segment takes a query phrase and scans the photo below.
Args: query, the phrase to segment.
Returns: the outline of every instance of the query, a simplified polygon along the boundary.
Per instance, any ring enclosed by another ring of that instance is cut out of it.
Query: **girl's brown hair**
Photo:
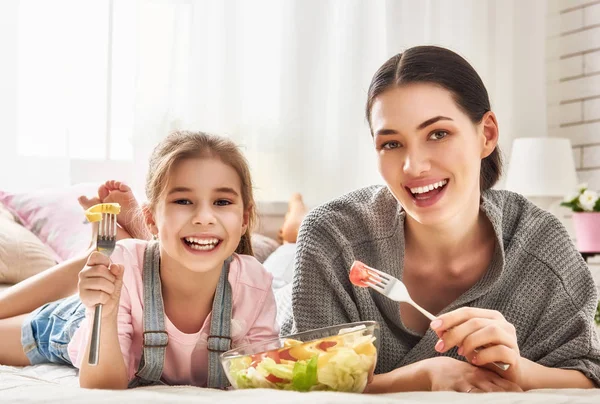
[[[232,167],[240,177],[242,198],[244,211],[248,211],[248,226],[241,238],[235,252],[239,254],[254,255],[251,243],[251,233],[257,219],[251,176],[247,161],[235,143],[226,138],[201,132],[181,131],[176,131],[171,133],[156,146],[150,158],[145,188],[149,209],[154,210],[166,189],[171,169],[179,162],[186,159],[214,157],[218,158],[224,163]]]
[[[447,49],[434,46],[416,46],[394,56],[384,63],[375,74],[369,87],[366,108],[366,118],[371,128],[371,110],[376,98],[386,90],[395,87],[418,82],[432,83],[442,87],[450,92],[459,108],[466,114],[474,124],[480,123],[483,117],[491,108],[487,91],[480,77],[472,66],[463,58],[457,54]],[[502,170],[502,160],[499,145],[493,152],[481,161],[480,184],[480,189],[485,190],[494,186],[501,176]]]

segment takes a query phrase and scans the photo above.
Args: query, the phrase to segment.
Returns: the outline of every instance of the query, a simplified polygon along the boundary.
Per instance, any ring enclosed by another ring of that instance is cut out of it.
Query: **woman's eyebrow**
[[[437,116],[427,120],[420,124],[417,128],[417,130],[421,130],[441,120],[446,120],[453,121],[451,118],[443,116]]]
[[[417,130],[421,130],[441,120],[446,120],[453,121],[453,119],[448,117],[442,116],[436,116],[425,121],[419,125],[418,124]],[[378,130],[377,130],[374,135],[376,136],[389,135],[395,135],[399,134],[399,132],[393,129],[383,128]]]

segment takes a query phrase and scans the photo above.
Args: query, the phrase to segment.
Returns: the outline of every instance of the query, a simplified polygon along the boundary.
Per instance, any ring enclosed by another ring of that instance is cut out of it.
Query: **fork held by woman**
[[[403,302],[410,304],[430,320],[433,321],[438,318],[414,302],[403,282],[388,274],[366,265],[359,261],[354,261],[350,273],[350,281],[357,286],[364,287],[369,287],[389,298],[394,301]],[[494,362],[493,364],[500,369],[505,371],[509,369],[510,365],[502,362]],[[480,349],[475,349],[473,352],[478,353]]]

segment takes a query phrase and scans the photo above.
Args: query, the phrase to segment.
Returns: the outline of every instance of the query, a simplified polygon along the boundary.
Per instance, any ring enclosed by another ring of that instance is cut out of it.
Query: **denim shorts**
[[[26,318],[21,328],[21,340],[24,351],[32,365],[44,363],[52,363],[72,365],[67,349],[68,345],[81,322],[85,317],[85,308],[77,294],[45,305],[37,309]]]

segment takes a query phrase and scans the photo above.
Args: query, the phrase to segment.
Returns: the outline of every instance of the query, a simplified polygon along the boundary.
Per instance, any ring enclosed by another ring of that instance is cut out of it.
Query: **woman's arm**
[[[522,372],[528,376],[523,378],[522,386],[524,390],[551,388],[593,388],[597,387],[591,380],[578,370],[554,368],[547,367],[536,363],[522,357]]]
[[[81,364],[79,376],[80,386],[86,388],[109,389],[126,389],[128,384],[128,375],[120,345],[118,335],[118,324],[116,312],[115,315],[103,318],[101,326],[102,331],[100,335],[100,349],[101,355],[97,365],[93,366],[88,364],[88,360],[90,345],[89,338]],[[90,323],[92,319],[88,319]]]
[[[292,307],[293,317],[288,319],[282,326],[282,333],[287,334],[356,321],[360,321],[358,311],[352,297],[347,293],[339,278],[348,276],[347,272],[340,272],[345,266],[340,256],[342,249],[341,244],[345,241],[343,235],[336,231],[336,226],[330,218],[329,212],[323,208],[316,208],[305,217],[299,232],[295,260],[292,297]]]
[[[433,357],[394,370],[385,374],[375,375],[372,382],[367,386],[366,393],[384,393],[414,391],[446,391],[469,392],[518,392],[523,391],[520,386],[499,376],[493,372],[449,357]]]
[[[366,388],[365,393],[374,394],[398,392],[419,391],[431,391],[431,384],[428,379],[427,370],[427,365],[426,361],[420,361],[394,370],[390,372],[376,375],[375,374],[372,381]]]

